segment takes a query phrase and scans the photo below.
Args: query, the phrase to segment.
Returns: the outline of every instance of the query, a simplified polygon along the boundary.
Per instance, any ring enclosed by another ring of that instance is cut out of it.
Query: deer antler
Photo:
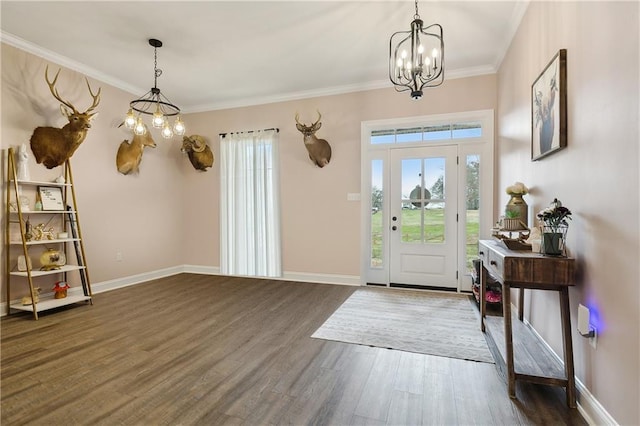
[[[45,70],[45,78],[51,92],[55,99],[56,99],[64,105],[71,109],[76,115],[78,112],[74,106],[70,102],[66,101],[59,95],[58,91],[55,87],[61,69],[59,69],[54,78],[51,82],[48,77],[48,64]],[[94,94],[91,88],[87,78],[85,77],[88,89],[93,100],[91,106],[84,113],[89,113],[95,109],[98,105],[100,101],[101,88],[99,88],[98,92]]]
[[[69,102],[61,98],[55,86],[58,77],[61,70],[60,68],[54,78],[52,83],[48,77],[48,64],[45,70],[45,78],[51,92],[55,99],[56,99],[64,105],[73,110],[77,114],[78,112],[73,105]]]
[[[314,123],[307,127],[314,127],[321,119],[321,114],[318,109],[317,111],[318,115],[318,119]],[[296,112],[295,119],[296,123],[306,127],[304,124],[299,122],[299,114],[300,113]]]
[[[101,87],[99,89],[95,95],[93,93],[87,78],[85,76],[85,80],[87,84],[89,92],[93,99],[92,104],[84,113],[88,113],[94,110],[98,105],[100,101]]]

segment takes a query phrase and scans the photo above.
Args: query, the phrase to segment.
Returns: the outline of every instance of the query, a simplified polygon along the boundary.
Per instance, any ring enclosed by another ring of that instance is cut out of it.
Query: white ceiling
[[[148,43],[148,38],[159,38],[165,45],[158,50],[158,67],[164,71],[157,85],[167,97],[187,112],[210,110],[392,86],[387,77],[389,38],[393,32],[408,30],[415,11],[413,2],[402,1],[323,1],[44,1],[0,1],[1,33],[3,41],[140,96],[153,87],[153,49]],[[423,1],[419,1],[419,12],[426,25],[438,22],[444,29],[446,61],[446,78],[492,73],[496,71],[528,5],[527,1]]]

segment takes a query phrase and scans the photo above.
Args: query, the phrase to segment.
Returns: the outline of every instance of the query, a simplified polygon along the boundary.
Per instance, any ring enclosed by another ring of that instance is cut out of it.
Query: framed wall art
[[[38,186],[38,192],[42,205],[42,210],[47,211],[61,211],[65,210],[64,205],[62,191],[60,187]]]
[[[541,159],[567,146],[567,92],[566,49],[561,49],[553,58],[534,82],[531,88],[531,127],[532,131],[531,146],[531,154],[532,162]]]

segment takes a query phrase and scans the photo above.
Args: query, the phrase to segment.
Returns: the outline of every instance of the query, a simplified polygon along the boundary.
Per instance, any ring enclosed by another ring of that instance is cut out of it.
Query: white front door
[[[457,269],[457,203],[458,199],[457,168],[457,145],[390,149],[390,206],[388,218],[390,250],[390,284],[395,284],[453,289],[458,288]]]

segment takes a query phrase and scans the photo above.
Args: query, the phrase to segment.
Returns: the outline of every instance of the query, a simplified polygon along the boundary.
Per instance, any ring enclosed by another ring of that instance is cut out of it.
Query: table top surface
[[[505,257],[539,258],[542,259],[571,261],[575,260],[573,258],[565,256],[547,256],[537,252],[533,252],[529,250],[512,250],[508,248],[499,240],[480,240],[479,243],[487,247],[496,251]]]

